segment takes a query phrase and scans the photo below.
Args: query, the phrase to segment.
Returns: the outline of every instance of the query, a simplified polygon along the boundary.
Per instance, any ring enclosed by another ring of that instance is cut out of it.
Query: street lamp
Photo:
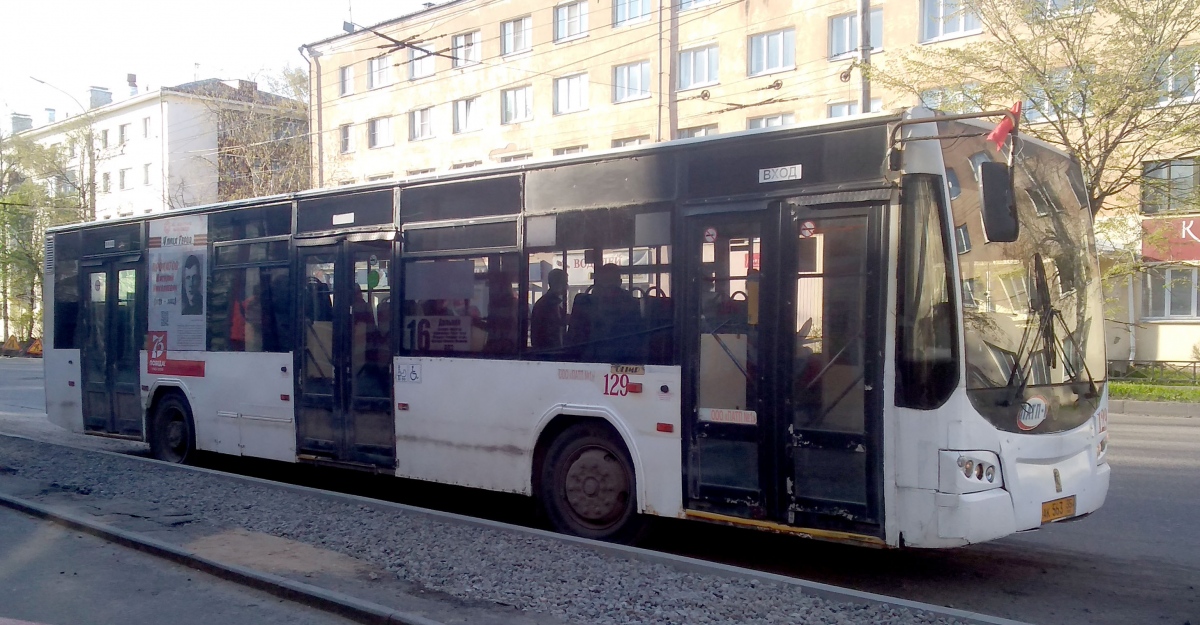
[[[95,154],[93,129],[88,108],[83,106],[81,102],[68,92],[59,87],[30,75],[31,80],[51,88],[69,97],[81,110],[81,116],[87,118],[84,128],[84,139],[86,154],[86,162],[87,176],[85,206],[83,208],[83,221],[91,221],[95,219],[96,194],[95,173],[95,165],[96,161]]]

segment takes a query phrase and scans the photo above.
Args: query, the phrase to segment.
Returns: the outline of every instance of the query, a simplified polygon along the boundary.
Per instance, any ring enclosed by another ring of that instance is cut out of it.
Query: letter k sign
[[[1187,221],[1181,221],[1181,239],[1185,239],[1189,238],[1196,242],[1200,243],[1200,239],[1192,231],[1195,221],[1193,220],[1189,220]]]

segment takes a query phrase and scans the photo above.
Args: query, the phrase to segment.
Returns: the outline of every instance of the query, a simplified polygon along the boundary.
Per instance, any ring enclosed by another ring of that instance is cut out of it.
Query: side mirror
[[[1006,163],[984,162],[979,165],[983,223],[985,239],[989,242],[1015,242],[1019,233],[1019,224],[1014,200],[1011,173]]]

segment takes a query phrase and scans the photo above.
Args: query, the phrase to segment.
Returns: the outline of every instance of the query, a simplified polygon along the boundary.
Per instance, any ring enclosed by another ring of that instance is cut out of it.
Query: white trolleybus
[[[54,229],[46,241],[45,359],[48,418],[73,431],[146,440],[157,458],[184,463],[197,451],[350,467],[415,479],[534,496],[561,532],[612,540],[628,538],[643,515],[694,519],[876,546],[952,547],[991,539],[1094,512],[1108,493],[1107,407],[1100,272],[1078,165],[1049,146],[1013,135],[1000,150],[986,138],[998,115],[940,116],[917,110],[680,141],[577,157],[227,203]]]

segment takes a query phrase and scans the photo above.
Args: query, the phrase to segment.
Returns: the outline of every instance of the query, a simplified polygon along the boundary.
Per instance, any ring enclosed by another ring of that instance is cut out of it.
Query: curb
[[[1139,400],[1117,400],[1109,399],[1109,413],[1135,415],[1190,417],[1200,416],[1200,404],[1185,402],[1149,401]]]
[[[162,468],[191,471],[227,480],[294,492],[337,502],[370,507],[376,510],[421,515],[440,521],[526,535],[580,546],[611,556],[666,566],[691,573],[741,579],[752,579],[800,588],[803,593],[832,602],[895,607],[956,619],[972,625],[1031,625],[1029,623],[866,592],[684,556],[658,552],[631,546],[610,543],[452,513],[257,478],[107,451],[44,442],[24,437],[0,433],[0,436],[59,446],[152,464]],[[281,581],[286,584],[314,589],[323,595],[335,593],[272,575],[214,563],[214,566],[247,572],[260,577]],[[111,532],[136,538],[133,534],[82,521],[71,519],[86,528],[95,525],[100,532]],[[441,625],[427,619],[416,621],[398,621],[364,620],[351,617],[368,623],[412,623],[416,625]],[[7,501],[17,501],[36,510],[45,510],[38,506],[0,493],[0,505],[8,505]],[[199,562],[210,562],[176,547],[165,545],[172,552],[179,552]],[[389,608],[347,597],[355,603],[390,612]],[[54,519],[58,514],[46,510],[46,518]],[[182,563],[193,566],[190,559]]]
[[[278,597],[302,604],[370,625],[443,625],[442,623],[413,614],[406,613],[330,590],[247,568],[223,563],[199,556],[185,549],[132,532],[121,530],[55,511],[31,502],[0,493],[0,505],[29,515],[56,523],[70,529],[83,532],[120,545],[174,562],[226,580],[267,592]]]

